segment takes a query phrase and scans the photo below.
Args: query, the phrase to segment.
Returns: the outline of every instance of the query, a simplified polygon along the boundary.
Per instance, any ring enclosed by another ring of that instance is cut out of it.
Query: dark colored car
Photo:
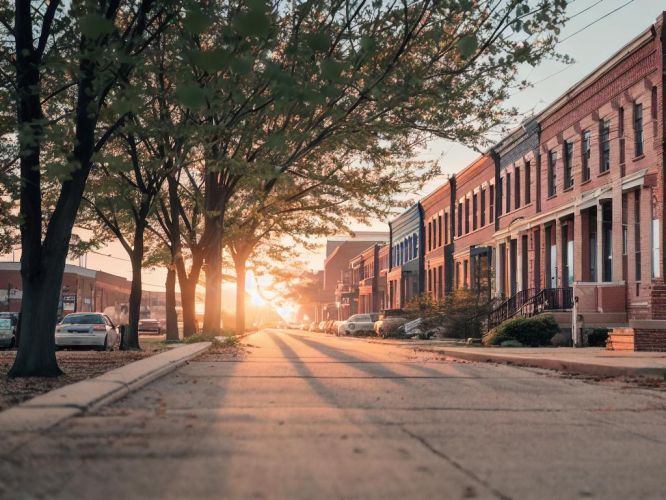
[[[5,348],[13,348],[16,344],[16,331],[18,323],[18,313],[14,312],[0,312],[0,320],[5,320],[0,322],[7,327],[0,327],[0,347]]]
[[[146,319],[140,319],[138,329],[140,334],[152,334],[159,335],[163,332],[160,324],[157,319],[144,318]]]

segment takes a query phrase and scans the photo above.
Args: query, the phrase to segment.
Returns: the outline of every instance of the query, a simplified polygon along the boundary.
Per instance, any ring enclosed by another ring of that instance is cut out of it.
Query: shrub
[[[449,293],[443,301],[435,301],[426,294],[418,297],[404,307],[406,316],[413,319],[420,317],[424,319],[423,328],[425,332],[435,332],[449,338],[481,338],[484,322],[492,307],[489,295],[485,289],[478,290],[470,289],[460,289]]]
[[[487,333],[483,338],[484,345],[502,345],[507,341],[516,341],[523,345],[535,347],[551,345],[551,339],[555,334],[559,332],[559,328],[553,316],[549,315],[542,315],[529,318],[518,318],[507,320],[494,329]]]

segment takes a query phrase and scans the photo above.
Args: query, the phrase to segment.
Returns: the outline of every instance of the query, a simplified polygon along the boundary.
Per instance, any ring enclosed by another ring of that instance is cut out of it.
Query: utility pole
[[[10,303],[10,297],[12,286],[13,285],[9,282],[8,281],[7,290],[7,310],[8,312],[11,310]]]

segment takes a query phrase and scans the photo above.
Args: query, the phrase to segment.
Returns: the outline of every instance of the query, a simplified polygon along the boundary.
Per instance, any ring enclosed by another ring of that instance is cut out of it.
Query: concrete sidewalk
[[[177,347],[144,359],[133,362],[94,378],[67,385],[35,397],[17,406],[12,407],[0,413],[0,439],[7,445],[7,439],[21,434],[45,430],[68,418],[96,409],[119,399],[180,367],[209,348],[211,342],[201,342]]]
[[[604,377],[627,376],[637,376],[666,378],[666,352],[643,352],[609,351],[602,348],[503,348],[471,347],[415,346],[416,350],[434,352],[455,358],[471,361],[505,363]]]

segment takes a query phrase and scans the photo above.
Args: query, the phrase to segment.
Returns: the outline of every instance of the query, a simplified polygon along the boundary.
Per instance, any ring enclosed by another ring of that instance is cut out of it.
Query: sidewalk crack
[[[511,500],[511,497],[504,494],[495,488],[471,470],[465,467],[457,461],[450,457],[446,454],[434,447],[424,438],[410,431],[403,426],[400,426],[401,430],[411,438],[417,441],[432,453],[441,459],[445,461],[474,481],[488,489],[496,497],[503,500]]]

